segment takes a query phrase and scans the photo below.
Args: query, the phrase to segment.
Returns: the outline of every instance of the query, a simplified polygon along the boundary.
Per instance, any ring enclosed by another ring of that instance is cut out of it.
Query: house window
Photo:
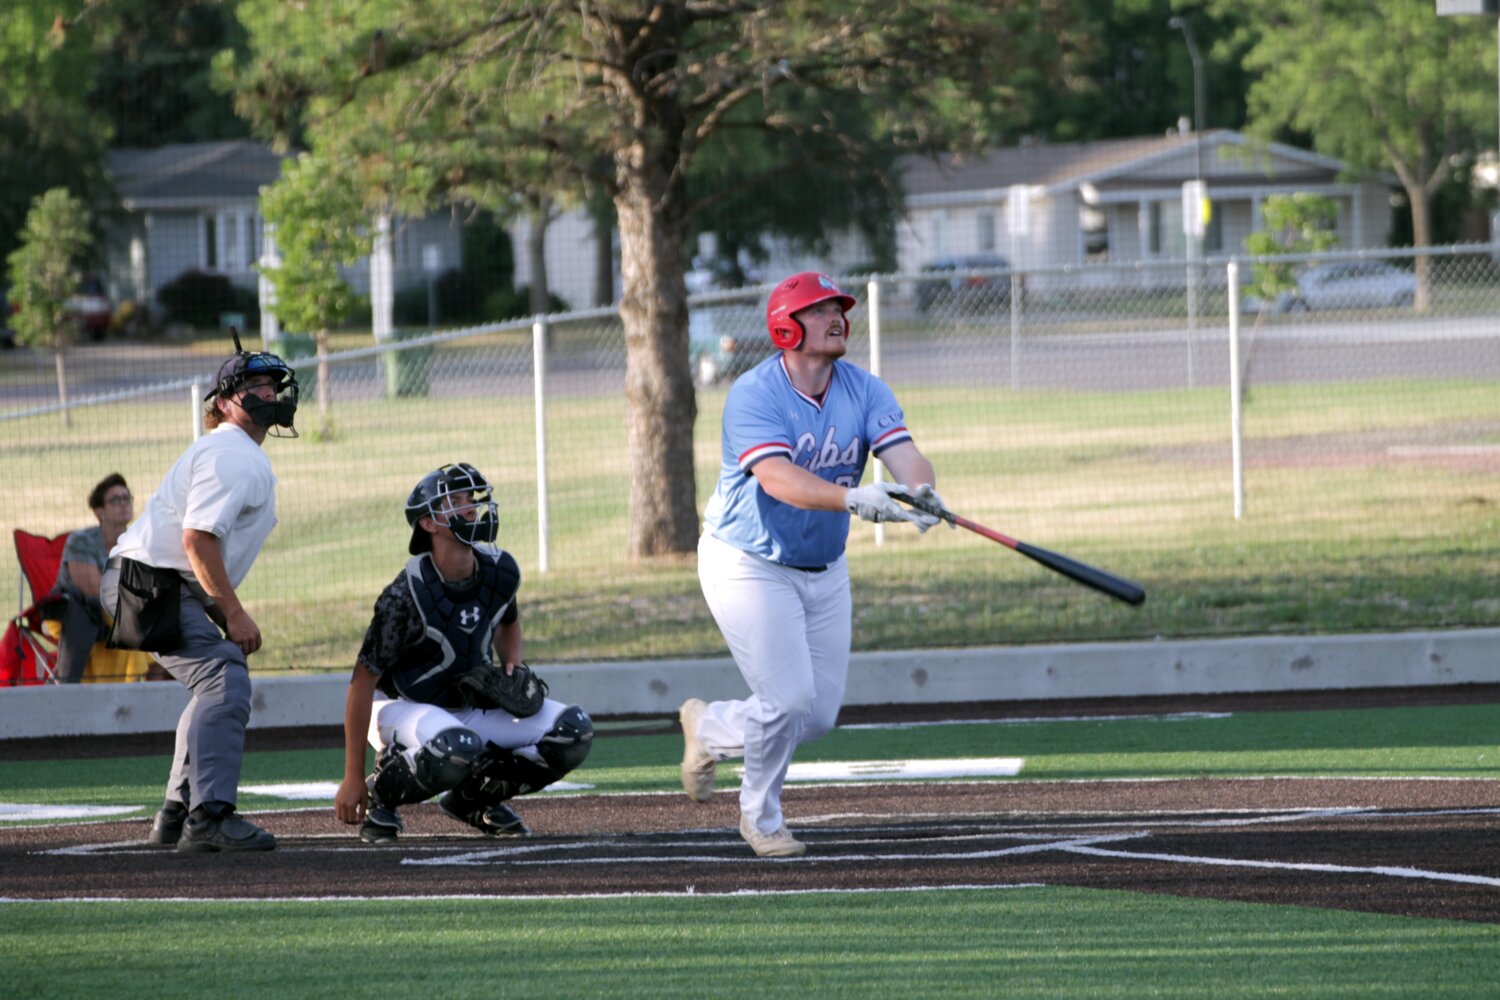
[[[1160,256],[1162,252],[1162,203],[1153,201],[1148,204],[1149,223],[1148,221],[1149,235],[1148,249],[1151,256]]]
[[[206,214],[203,218],[203,264],[205,269],[211,271],[217,270],[219,257],[218,252],[218,230],[216,216]]]
[[[979,213],[976,219],[977,231],[977,244],[980,252],[993,252],[996,248],[996,236],[995,215],[990,212]]]

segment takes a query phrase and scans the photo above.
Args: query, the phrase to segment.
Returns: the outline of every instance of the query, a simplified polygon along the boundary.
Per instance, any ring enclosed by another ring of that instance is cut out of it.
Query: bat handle
[[[907,504],[915,509],[939,518],[953,524],[958,524],[958,517],[951,512],[903,492],[890,492],[891,498]]]

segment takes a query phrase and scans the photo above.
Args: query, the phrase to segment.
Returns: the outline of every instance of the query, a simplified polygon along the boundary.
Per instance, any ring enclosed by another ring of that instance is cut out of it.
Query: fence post
[[[1243,517],[1244,505],[1242,420],[1242,384],[1240,358],[1240,325],[1239,262],[1232,257],[1227,266],[1229,325],[1228,329],[1229,343],[1232,479],[1234,519],[1238,520]]]
[[[1010,346],[1009,354],[1010,374],[1010,387],[1012,391],[1019,391],[1019,341],[1021,322],[1021,299],[1024,282],[1020,273],[1012,270],[1010,277]]]
[[[200,402],[203,398],[204,392],[201,381],[194,381],[190,387],[190,401],[192,440],[197,441],[203,433],[203,410]]]
[[[545,404],[545,393],[547,322],[543,317],[537,317],[533,324],[533,355],[537,493],[538,515],[538,568],[541,573],[547,572],[549,567],[549,533]]]
[[[880,378],[882,363],[881,337],[880,282],[873,278],[867,284],[867,308],[869,320],[870,372]],[[884,524],[877,522],[875,526],[875,542],[877,546],[884,545]],[[878,461],[874,463],[873,478],[875,482],[883,481],[883,466]]]

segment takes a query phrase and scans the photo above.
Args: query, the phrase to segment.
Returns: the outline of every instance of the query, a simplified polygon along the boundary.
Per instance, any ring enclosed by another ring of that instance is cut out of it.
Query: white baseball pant
[[[718,760],[743,756],[744,772],[740,793],[741,811],[760,833],[772,834],[782,826],[781,789],[796,746],[827,734],[834,726],[844,696],[851,641],[851,598],[847,562],[843,556],[819,573],[779,565],[733,547],[704,532],[699,543],[699,577],[706,601],[752,694],[747,699],[709,702],[699,724],[698,737],[705,750]]]
[[[374,696],[368,740],[378,753],[395,741],[400,741],[409,765],[415,768],[415,753],[426,743],[445,730],[457,727],[470,729],[486,741],[547,767],[535,750],[536,744],[556,723],[558,717],[569,705],[547,698],[538,712],[526,718],[517,718],[502,710],[462,709],[446,709],[433,705],[390,698],[378,692]]]

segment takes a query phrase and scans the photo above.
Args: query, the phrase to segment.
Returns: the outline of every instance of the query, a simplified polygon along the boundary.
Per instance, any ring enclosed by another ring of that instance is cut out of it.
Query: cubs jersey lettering
[[[707,530],[723,542],[777,563],[802,567],[827,565],[844,553],[850,517],[846,512],[810,511],[784,504],[762,490],[750,470],[767,456],[780,455],[829,482],[852,488],[860,482],[868,457],[911,438],[901,409],[886,383],[862,369],[841,360],[835,362],[828,387],[820,400],[812,398],[794,387],[778,353],[741,376],[731,387],[723,415],[721,473],[704,515]]]

